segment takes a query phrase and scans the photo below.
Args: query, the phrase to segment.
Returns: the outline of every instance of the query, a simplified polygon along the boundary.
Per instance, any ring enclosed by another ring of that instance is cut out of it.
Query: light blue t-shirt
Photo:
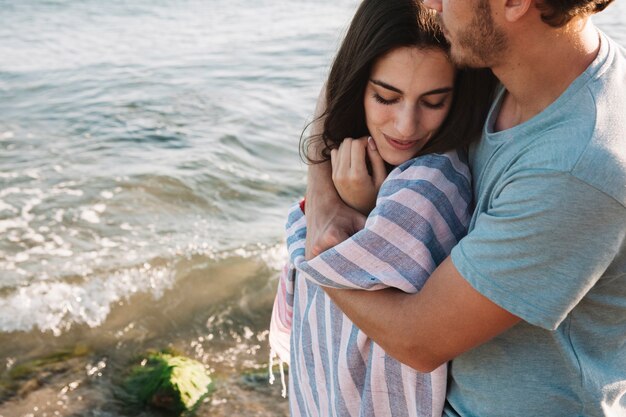
[[[596,59],[555,102],[535,117],[513,128],[498,132],[493,131],[503,93],[496,101],[489,115],[482,138],[470,151],[476,206],[468,234],[452,251],[452,261],[463,277],[478,291],[500,306],[524,320],[488,342],[454,359],[450,368],[449,389],[445,414],[449,416],[511,417],[558,416],[626,416],[626,51],[601,33],[601,47]]]

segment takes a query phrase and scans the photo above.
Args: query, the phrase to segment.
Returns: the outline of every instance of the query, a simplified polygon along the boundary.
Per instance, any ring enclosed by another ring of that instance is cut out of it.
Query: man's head
[[[541,0],[536,2],[536,7],[540,10],[542,20],[549,25],[555,27],[560,27],[566,24],[572,19],[577,16],[594,14],[605,9],[613,0]]]
[[[443,27],[446,38],[450,41],[452,58],[457,64],[475,67],[494,67],[507,58],[507,53],[511,47],[515,48],[520,43],[528,42],[528,34],[541,32],[542,28],[558,30],[577,17],[584,17],[602,10],[614,0],[424,0],[425,5],[439,11],[439,20]]]

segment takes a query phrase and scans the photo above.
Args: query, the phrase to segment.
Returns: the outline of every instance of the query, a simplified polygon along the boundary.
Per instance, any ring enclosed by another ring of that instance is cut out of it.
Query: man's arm
[[[338,194],[332,180],[332,170],[330,160],[322,163],[309,165],[307,179],[306,204],[307,232],[305,251],[307,259],[311,259],[327,249],[343,241],[359,230],[363,228],[365,221],[365,216],[345,204]],[[320,93],[315,112],[315,121],[312,126],[311,135],[319,135],[323,130],[323,119],[318,118],[326,109],[325,85]],[[318,160],[323,144],[316,140],[309,151],[314,153],[313,158]]]
[[[392,289],[371,292],[358,290],[342,290],[323,287],[329,296],[352,321],[389,354],[404,363],[421,372],[430,372],[445,362],[474,347],[482,344],[519,322],[519,318],[495,304],[471,287],[458,271],[449,256],[435,271],[419,293],[411,294]]]

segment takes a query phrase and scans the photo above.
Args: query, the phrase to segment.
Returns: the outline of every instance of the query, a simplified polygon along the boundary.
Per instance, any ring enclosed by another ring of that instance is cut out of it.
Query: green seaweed
[[[36,373],[53,365],[61,364],[73,358],[85,356],[90,352],[88,347],[84,345],[78,345],[73,349],[68,349],[59,351],[40,357],[26,361],[15,366],[9,370],[8,375],[9,378],[14,380],[26,378]]]
[[[46,383],[46,381],[55,375],[63,373],[78,365],[73,359],[85,356],[90,353],[90,348],[83,344],[78,344],[74,348],[64,349],[18,363],[0,375],[0,403],[16,395],[25,395],[33,390]]]
[[[214,390],[213,382],[202,364],[192,359],[167,353],[153,353],[148,355],[141,365],[132,368],[129,375],[125,380],[123,385],[127,399],[131,404],[144,406],[150,405],[177,413],[183,413],[192,414],[204,398]]]

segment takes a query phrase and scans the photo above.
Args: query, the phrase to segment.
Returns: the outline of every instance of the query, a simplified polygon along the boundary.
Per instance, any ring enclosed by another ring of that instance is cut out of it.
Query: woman
[[[272,318],[270,342],[281,358],[290,362],[290,403],[292,415],[372,415],[431,416],[440,414],[445,396],[446,374],[445,366],[429,374],[416,372],[390,357],[349,321],[324,293],[322,286],[373,290],[391,287],[415,293],[464,233],[471,214],[471,184],[462,149],[479,134],[495,83],[490,73],[455,69],[448,56],[448,46],[431,13],[424,8],[419,0],[365,0],[358,9],[331,69],[324,99],[323,132],[311,139],[315,149],[321,149],[320,157],[308,158],[310,162],[331,161],[335,186],[347,204],[369,216],[365,228],[346,241],[308,262],[304,262],[304,243],[306,232],[303,202],[291,210],[287,224],[290,264],[282,276]]]

